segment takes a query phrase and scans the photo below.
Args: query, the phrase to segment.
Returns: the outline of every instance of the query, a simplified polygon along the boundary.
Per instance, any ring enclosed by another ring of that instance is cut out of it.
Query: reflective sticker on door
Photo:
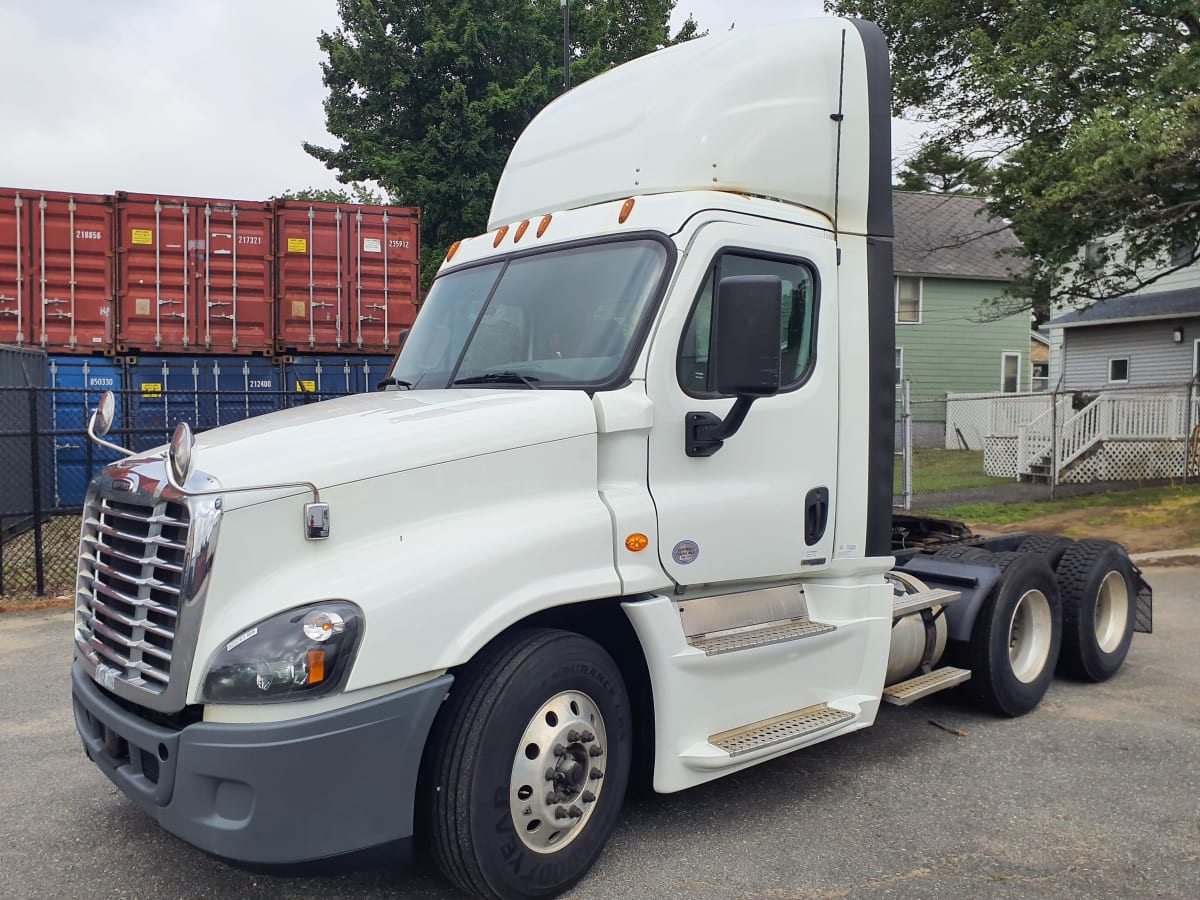
[[[697,559],[699,552],[699,547],[694,541],[688,540],[684,540],[677,543],[674,547],[672,553],[672,557],[677,564],[682,565],[687,565],[693,562]]]

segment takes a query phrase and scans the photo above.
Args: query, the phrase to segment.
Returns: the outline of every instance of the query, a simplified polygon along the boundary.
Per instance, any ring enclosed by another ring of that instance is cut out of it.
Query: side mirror
[[[111,391],[105,391],[102,395],[93,416],[93,428],[96,435],[101,437],[107,435],[111,429],[115,416],[115,394]]]
[[[735,276],[722,279],[718,286],[713,310],[709,362],[717,392],[738,398],[724,420],[709,412],[687,413],[685,427],[685,449],[688,456],[705,457],[713,455],[739,430],[755,399],[777,394],[781,385],[781,335],[782,281],[775,276]]]
[[[710,359],[717,392],[726,395],[754,397],[772,396],[780,391],[780,357],[782,282],[775,276],[735,276],[721,279],[714,305]]]

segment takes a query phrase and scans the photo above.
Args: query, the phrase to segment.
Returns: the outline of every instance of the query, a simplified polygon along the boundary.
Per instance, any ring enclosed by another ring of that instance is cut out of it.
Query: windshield
[[[655,240],[641,239],[573,247],[474,267],[445,275],[436,280],[392,371],[393,385],[436,389],[456,384],[540,387],[566,386],[581,387],[606,385],[620,375],[633,352],[633,340],[659,284],[667,262],[667,249]]]

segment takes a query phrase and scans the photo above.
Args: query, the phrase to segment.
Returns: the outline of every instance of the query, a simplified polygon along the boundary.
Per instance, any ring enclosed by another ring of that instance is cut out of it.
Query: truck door
[[[838,444],[838,348],[834,244],[823,231],[781,225],[750,228],[730,223],[712,223],[700,229],[692,241],[656,334],[648,361],[647,388],[655,409],[649,451],[649,486],[657,510],[660,557],[666,571],[680,584],[713,583],[792,575],[822,569],[832,557]],[[739,275],[772,275],[784,285],[780,335],[782,369],[780,394],[756,401],[738,432],[710,457],[688,456],[685,444],[686,416],[693,412],[711,412],[723,418],[734,401],[714,394],[708,362],[712,300],[720,278]]]

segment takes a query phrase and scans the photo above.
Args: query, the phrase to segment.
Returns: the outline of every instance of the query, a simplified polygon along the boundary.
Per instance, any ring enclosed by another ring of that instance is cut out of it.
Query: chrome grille
[[[118,499],[93,493],[89,498],[83,517],[76,611],[76,641],[102,673],[113,680],[119,679],[144,690],[161,695],[170,682],[188,539],[189,513],[186,503],[134,494]]]

